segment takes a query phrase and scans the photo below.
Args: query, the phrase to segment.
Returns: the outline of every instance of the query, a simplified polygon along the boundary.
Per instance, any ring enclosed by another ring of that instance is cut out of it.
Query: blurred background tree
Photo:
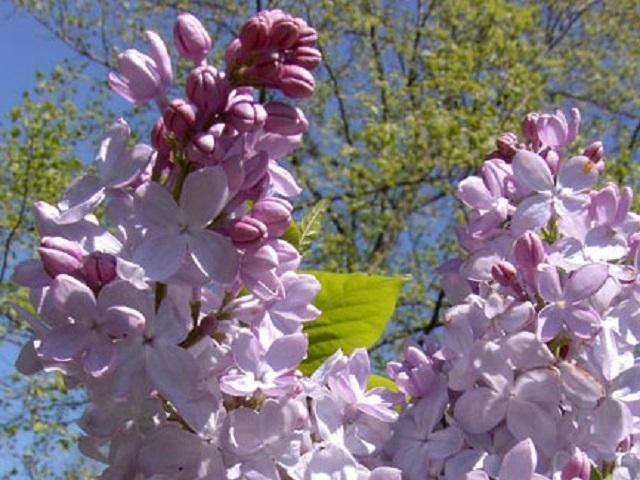
[[[476,170],[502,130],[519,132],[519,121],[527,111],[576,106],[583,111],[582,141],[605,137],[608,178],[638,185],[640,148],[640,4],[635,0],[508,1],[504,0],[285,0],[279,1],[187,0],[13,0],[14,8],[25,11],[71,48],[72,59],[39,79],[38,87],[14,108],[1,136],[0,203],[0,237],[3,247],[0,281],[0,300],[23,302],[24,294],[7,283],[14,262],[31,255],[35,246],[34,227],[28,208],[37,198],[55,202],[81,161],[88,163],[102,128],[110,119],[124,115],[140,135],[147,131],[154,114],[145,108],[132,108],[109,93],[105,77],[120,50],[140,44],[144,29],[155,29],[170,43],[174,14],[187,10],[202,18],[218,47],[218,66],[223,49],[247,16],[263,8],[281,8],[303,17],[319,31],[324,63],[318,70],[318,94],[303,106],[311,124],[302,150],[290,163],[306,192],[297,203],[297,217],[324,198],[328,202],[322,232],[305,259],[307,266],[326,270],[408,274],[410,279],[390,329],[373,350],[379,366],[406,336],[434,330],[446,305],[435,268],[454,251],[453,226],[461,214],[452,196],[457,181]],[[63,470],[54,452],[69,448],[73,428],[69,428],[83,399],[60,395],[65,388],[60,379],[39,377],[27,380],[14,376],[2,380],[4,391],[0,399],[0,418],[9,450],[25,461],[14,466],[15,478],[87,478],[71,453]],[[27,334],[4,303],[0,320],[0,340],[9,346],[23,343]],[[175,85],[174,94],[181,95],[182,85]]]

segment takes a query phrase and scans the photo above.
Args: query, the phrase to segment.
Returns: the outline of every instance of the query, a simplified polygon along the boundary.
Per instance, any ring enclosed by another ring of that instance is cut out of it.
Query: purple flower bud
[[[190,135],[191,131],[194,126],[196,117],[194,108],[183,99],[174,99],[163,112],[163,119],[167,129],[175,135],[178,140],[183,141]]]
[[[227,104],[230,88],[228,81],[212,66],[205,65],[196,68],[191,71],[187,79],[186,86],[186,93],[189,100],[206,114],[218,113],[224,110]]]
[[[216,143],[216,137],[213,132],[210,131],[206,132],[201,132],[195,135],[191,141],[187,149],[188,159],[194,162],[203,164],[210,163],[209,161],[213,155]]]
[[[396,362],[389,362],[387,365],[387,370],[389,374],[396,382],[400,391],[414,398],[420,398],[429,394],[436,382],[438,377],[437,369],[432,358],[428,356],[420,349],[413,345],[408,345],[404,351],[404,360],[402,363]]]
[[[171,167],[171,147],[168,141],[168,130],[167,130],[162,117],[160,117],[154,125],[151,132],[151,142],[155,149],[157,154],[153,163],[153,174],[159,175],[166,169]]]
[[[145,35],[150,46],[150,56],[134,49],[129,49],[118,55],[118,72],[110,72],[108,78],[111,88],[127,100],[133,103],[143,104],[151,100],[163,97],[172,80],[172,72],[170,59],[165,44],[158,35],[153,32],[147,31]]]
[[[91,288],[95,290],[99,290],[103,286],[113,281],[116,277],[116,257],[110,254],[101,252],[93,252],[84,258],[82,269],[84,279]]]
[[[510,263],[505,261],[501,261],[493,265],[491,269],[491,274],[493,279],[498,283],[503,286],[512,286],[516,283],[517,279],[517,271],[515,267]]]
[[[286,63],[298,65],[309,70],[311,70],[318,66],[322,61],[322,56],[319,50],[313,47],[305,46],[301,46],[289,52],[285,56]]]
[[[194,64],[200,64],[208,54],[212,45],[211,38],[199,19],[188,13],[182,13],[177,16],[176,22],[174,28],[174,41],[179,54],[184,58],[192,60]]]
[[[267,118],[264,126],[266,131],[286,135],[296,135],[304,132],[308,127],[308,122],[304,114],[300,109],[281,102],[267,102],[264,106],[267,113]]]
[[[544,114],[540,115],[536,122],[537,136],[543,144],[552,148],[563,148],[569,145],[575,138],[578,132],[581,120],[580,111],[575,108],[571,110],[571,120],[568,122],[562,111],[557,110],[552,114]]]
[[[229,235],[237,248],[249,248],[257,245],[268,238],[268,230],[266,225],[258,219],[247,215],[245,215],[231,226],[229,230]]]
[[[263,14],[258,14],[246,21],[239,33],[239,38],[243,48],[249,51],[256,51],[261,50],[267,47],[269,43],[270,26],[270,20],[268,16]]]
[[[241,76],[246,76],[248,81],[251,83],[255,83],[276,84],[280,74],[282,66],[281,56],[277,52],[269,51],[264,51],[257,54],[254,59],[250,68],[242,71]]]
[[[503,157],[507,160],[511,160],[515,154],[517,149],[517,136],[512,132],[505,132],[499,136],[496,142],[497,149]]]
[[[291,213],[293,209],[292,205],[286,200],[275,197],[268,197],[257,202],[251,210],[251,216],[261,221],[267,227],[269,238],[276,238],[283,234],[287,229],[291,221]]]
[[[527,270],[535,269],[537,265],[543,261],[546,255],[545,254],[544,246],[541,239],[535,232],[527,231],[520,237],[516,241],[514,245],[514,256],[518,267]]]
[[[308,97],[312,95],[315,89],[315,81],[311,73],[306,69],[297,65],[286,65],[282,68],[279,80],[279,86],[283,93],[287,96],[295,99]]]
[[[295,47],[315,47],[317,43],[318,37],[317,31],[313,28],[308,25],[304,19],[300,18],[295,18],[294,20],[298,25],[298,39],[296,43]]]
[[[73,275],[77,274],[82,267],[82,262],[87,253],[77,242],[71,241],[61,237],[42,237],[38,251],[45,271],[52,277],[62,274],[66,274]]]
[[[571,457],[565,466],[562,471],[561,480],[589,480],[591,473],[591,466],[589,458],[586,454],[578,449],[575,452]]]
[[[233,70],[237,64],[241,62],[244,58],[246,53],[243,48],[243,46],[240,39],[236,38],[230,43],[225,51],[224,59],[227,66],[227,71]]]
[[[589,158],[592,162],[596,164],[603,160],[604,156],[604,147],[601,141],[594,141],[583,150],[583,155]]]
[[[153,146],[160,154],[169,154],[171,149],[170,145],[168,142],[168,136],[169,132],[165,126],[164,121],[162,117],[160,117],[153,126],[150,139]]]
[[[267,119],[267,113],[264,107],[260,104],[251,99],[241,96],[228,107],[227,112],[227,118],[233,127],[240,132],[245,132],[255,130],[263,127]]]
[[[526,140],[533,145],[538,145],[540,141],[538,135],[537,126],[537,122],[540,115],[536,112],[528,113],[522,122],[521,127]]]
[[[288,15],[284,15],[272,21],[270,32],[269,46],[277,50],[286,50],[292,48],[296,43],[298,39],[300,30],[299,26],[292,17]]]

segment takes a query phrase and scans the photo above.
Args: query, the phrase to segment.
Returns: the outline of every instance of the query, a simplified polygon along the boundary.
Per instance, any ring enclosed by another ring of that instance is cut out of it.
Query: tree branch
[[[33,155],[31,154],[32,144],[30,140],[29,145],[29,150],[30,152],[26,161],[21,195],[18,214],[18,218],[10,230],[4,242],[4,251],[2,261],[2,265],[0,269],[0,284],[4,281],[8,268],[11,245],[24,220],[29,192],[29,180],[32,163],[32,159]]]

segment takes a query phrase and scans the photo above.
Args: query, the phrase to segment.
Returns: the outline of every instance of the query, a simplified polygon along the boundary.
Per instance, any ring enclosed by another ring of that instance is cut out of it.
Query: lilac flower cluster
[[[579,133],[580,113],[573,109],[570,121],[560,111],[550,114],[529,114],[523,122],[524,139],[508,132],[499,137],[496,150],[486,157],[478,175],[466,178],[458,185],[457,196],[468,208],[468,222],[456,232],[465,254],[441,267],[446,294],[454,306],[447,311],[440,341],[430,340],[425,346],[407,345],[402,362],[391,362],[387,368],[401,390],[410,400],[394,428],[394,435],[385,450],[406,479],[444,478],[450,480],[530,480],[535,479],[590,480],[592,472],[618,480],[640,479],[639,421],[640,409],[640,367],[633,353],[640,342],[640,298],[638,294],[640,216],[630,212],[632,191],[609,183],[593,187],[604,167],[602,143],[594,142],[577,155],[568,155],[569,147]]]
[[[151,133],[152,145],[130,145],[130,129],[123,119],[108,127],[96,156],[95,172],[75,179],[56,206],[39,201],[34,207],[40,240],[39,260],[28,260],[15,268],[14,281],[29,288],[35,314],[19,310],[34,330],[34,338],[21,351],[16,367],[26,375],[45,370],[61,372],[68,386],[83,386],[90,402],[79,423],[84,433],[79,445],[82,453],[107,465],[103,479],[308,479],[313,478],[400,479],[400,471],[376,461],[398,415],[393,408],[396,398],[384,389],[368,390],[369,358],[362,348],[347,356],[338,351],[308,379],[297,369],[308,351],[303,325],[321,313],[311,303],[320,286],[312,275],[296,273],[301,258],[295,247],[281,238],[291,221],[292,206],[287,199],[301,192],[293,177],[279,162],[299,145],[308,122],[300,109],[280,101],[261,102],[255,98],[258,89],[274,89],[293,99],[312,95],[315,85],[311,71],[320,61],[316,31],[299,18],[274,10],[259,13],[245,24],[226,52],[226,71],[219,71],[206,61],[213,42],[199,20],[189,14],[179,14],[173,33],[178,54],[194,63],[186,81],[186,99],[167,99],[173,75],[168,49],[158,34],[146,32],[150,54],[131,49],[118,56],[118,69],[109,75],[110,86],[126,100],[141,104],[154,100],[162,112]]]

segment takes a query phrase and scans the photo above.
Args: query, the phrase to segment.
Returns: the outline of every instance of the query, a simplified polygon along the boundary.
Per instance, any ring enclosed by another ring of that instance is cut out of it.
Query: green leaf
[[[303,254],[308,250],[312,242],[318,235],[321,229],[323,216],[329,207],[329,200],[323,199],[316,203],[300,222],[298,227],[299,231],[298,250]]]
[[[309,336],[309,345],[308,356],[301,366],[301,370],[306,374],[313,372],[323,361],[340,348],[346,355],[359,347],[369,348],[379,339],[392,315],[404,281],[403,277],[387,277],[360,273],[342,274],[316,271],[306,272],[313,274],[321,284],[321,289],[313,304],[323,312],[319,318],[305,325],[305,331]]]
[[[291,244],[299,250],[300,239],[301,235],[300,229],[295,221],[292,220],[288,228],[284,233],[281,238]]]
[[[375,374],[370,374],[368,381],[368,388],[371,389],[375,388],[382,387],[394,392],[397,392],[398,390],[397,386],[394,381],[387,377],[381,375]]]

